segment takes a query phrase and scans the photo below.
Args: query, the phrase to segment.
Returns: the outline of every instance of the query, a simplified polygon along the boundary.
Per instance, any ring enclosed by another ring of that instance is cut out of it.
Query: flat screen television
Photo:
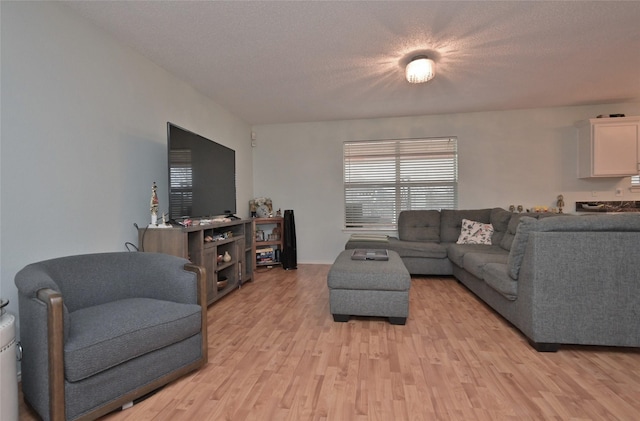
[[[168,143],[169,205],[169,220],[178,220],[186,218],[202,218],[222,216],[231,216],[236,213],[236,188],[235,151],[229,148],[169,122],[167,123]]]

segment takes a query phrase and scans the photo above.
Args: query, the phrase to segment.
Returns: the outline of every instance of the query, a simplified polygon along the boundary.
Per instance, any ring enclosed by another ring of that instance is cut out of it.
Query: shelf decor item
[[[565,207],[564,196],[562,195],[558,195],[557,198],[556,206],[558,207],[558,213],[563,213],[563,208]]]
[[[157,194],[157,187],[156,182],[153,182],[152,187],[152,192],[150,201],[150,205],[151,221],[150,226],[157,226],[157,217],[159,206],[159,200]]]
[[[250,211],[252,217],[266,218],[273,216],[273,210],[272,199],[265,197],[259,197],[261,198],[256,198],[249,201]]]
[[[229,262],[233,259],[232,258],[228,251],[225,251],[224,255],[223,256],[223,261],[225,262]]]
[[[277,227],[274,227],[270,235],[270,240],[277,241],[281,239],[281,227],[279,226],[275,226]]]

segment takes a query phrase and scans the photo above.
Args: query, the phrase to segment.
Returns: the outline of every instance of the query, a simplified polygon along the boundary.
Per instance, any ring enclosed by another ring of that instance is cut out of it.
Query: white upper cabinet
[[[639,174],[640,164],[640,117],[619,117],[615,118],[596,118],[578,123],[578,178],[605,177],[625,177]]]

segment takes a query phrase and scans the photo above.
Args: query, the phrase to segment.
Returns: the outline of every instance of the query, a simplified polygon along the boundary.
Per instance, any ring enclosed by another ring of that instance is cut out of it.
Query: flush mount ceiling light
[[[405,73],[407,81],[414,84],[427,82],[435,77],[435,62],[424,55],[420,55],[412,58],[410,62],[407,64]]]

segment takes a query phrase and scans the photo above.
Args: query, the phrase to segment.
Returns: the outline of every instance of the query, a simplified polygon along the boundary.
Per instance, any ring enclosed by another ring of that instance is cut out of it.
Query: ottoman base
[[[388,319],[390,324],[395,325],[405,325],[406,323],[406,317],[389,317]],[[333,314],[334,323],[335,322],[348,322],[348,321],[351,316],[347,315]]]

